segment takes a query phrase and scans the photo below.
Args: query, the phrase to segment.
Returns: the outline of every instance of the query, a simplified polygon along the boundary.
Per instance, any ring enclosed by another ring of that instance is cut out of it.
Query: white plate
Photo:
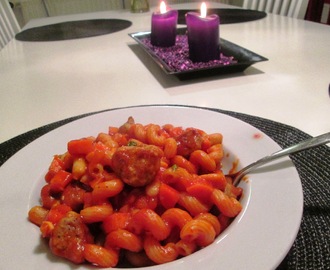
[[[39,138],[18,152],[0,168],[0,210],[1,216],[0,229],[1,241],[0,256],[1,266],[8,270],[15,269],[54,269],[58,270],[67,269],[86,269],[86,265],[82,266],[74,266],[67,261],[54,257],[40,237],[38,227],[28,222],[27,213],[30,207],[38,203],[39,189],[44,183],[43,177],[49,165],[53,155],[65,152],[69,140],[97,134],[102,131],[106,132],[109,125],[118,126],[124,123],[129,116],[133,116],[137,122],[145,124],[152,123],[164,124],[169,123],[186,127],[197,127],[210,133],[215,132],[221,132],[224,136],[224,143],[226,151],[229,155],[228,165],[238,156],[241,167],[281,148],[266,135],[257,129],[239,120],[217,112],[197,108],[174,106],[145,106],[119,109],[108,111],[77,120],[54,130]],[[244,209],[234,221],[217,239],[215,243],[183,259],[146,269],[164,270],[169,269],[185,270],[196,269],[274,269],[283,259],[291,247],[296,236],[300,225],[303,207],[303,199],[302,188],[299,177],[289,158],[285,158],[280,161],[264,168],[249,176],[248,181],[243,183],[244,193],[242,201]]]

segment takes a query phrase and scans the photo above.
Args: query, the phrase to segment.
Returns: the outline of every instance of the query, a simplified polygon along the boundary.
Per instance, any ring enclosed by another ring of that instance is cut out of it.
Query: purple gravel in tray
[[[154,46],[151,43],[150,38],[141,39],[141,42],[148,48],[160,59],[167,64],[171,71],[180,72],[188,70],[201,69],[223,66],[232,64],[237,63],[233,56],[226,56],[220,53],[220,59],[207,62],[199,62],[193,63],[189,58],[189,51],[187,39],[187,35],[177,35],[176,40],[176,45],[167,48]]]

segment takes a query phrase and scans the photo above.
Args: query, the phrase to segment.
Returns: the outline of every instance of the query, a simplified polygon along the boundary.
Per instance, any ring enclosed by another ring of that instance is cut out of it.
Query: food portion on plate
[[[202,130],[194,127],[185,128],[171,124],[159,125],[155,123],[145,124],[136,123],[131,116],[126,123],[118,127],[110,126],[107,133],[100,133],[95,137],[87,137],[68,141],[66,153],[55,155],[45,176],[45,183],[40,192],[40,205],[33,206],[28,213],[29,220],[40,227],[41,236],[48,240],[51,253],[77,264],[88,263],[102,267],[112,267],[126,265],[136,267],[147,266],[166,263],[191,254],[213,243],[216,238],[243,209],[239,200],[243,193],[242,188],[233,186],[230,179],[224,175],[221,165],[224,157],[223,150],[223,137],[221,133],[209,134]]]

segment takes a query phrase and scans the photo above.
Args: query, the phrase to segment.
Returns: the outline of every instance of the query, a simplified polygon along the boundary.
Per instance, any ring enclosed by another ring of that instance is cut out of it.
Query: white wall
[[[117,9],[122,8],[123,4],[125,5],[125,8],[130,9],[130,0],[70,0],[10,0],[14,5],[14,12],[21,27],[22,27],[31,19],[49,16],[54,16],[64,14],[85,12],[112,9]],[[224,3],[238,6],[242,6],[243,0],[209,0],[211,1]],[[203,0],[167,0],[168,3],[172,4],[176,3],[193,2],[200,2]],[[156,6],[159,4],[160,0],[149,0],[150,6]]]

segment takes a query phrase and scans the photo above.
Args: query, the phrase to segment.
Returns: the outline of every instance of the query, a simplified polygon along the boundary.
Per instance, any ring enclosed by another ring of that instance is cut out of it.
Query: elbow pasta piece
[[[202,202],[203,202],[207,203],[209,200],[214,188],[208,183],[207,183],[200,181],[200,182],[196,180],[196,182],[187,187],[186,190],[188,194],[196,198]]]
[[[88,224],[90,223],[94,223],[103,221],[104,220],[110,215],[113,213],[113,207],[109,204],[106,204],[102,205],[98,205],[92,206],[85,208],[80,211],[80,214],[84,222]]]
[[[144,248],[147,255],[152,261],[158,264],[161,264],[175,260],[177,258],[178,254],[174,243],[169,243],[164,246],[161,245],[153,236],[147,235],[145,238],[144,244]]]
[[[199,179],[201,179],[212,185],[215,188],[224,191],[227,185],[227,181],[225,176],[221,171],[217,171],[219,172],[204,174],[199,176]]]
[[[177,151],[177,143],[175,139],[173,138],[168,138],[165,140],[164,149],[164,155],[167,159],[171,159],[172,158],[176,155]]]
[[[49,209],[54,205],[56,205],[60,203],[59,199],[57,199],[51,195],[50,188],[50,184],[46,184],[41,190],[40,194],[41,198],[41,203],[44,208]]]
[[[207,135],[208,139],[209,140],[211,145],[222,144],[223,140],[223,135],[220,133],[215,133]]]
[[[231,184],[227,184],[224,191],[226,195],[228,195],[230,197],[236,198],[242,195],[242,188],[238,187],[237,187]]]
[[[121,180],[117,179],[113,179],[113,180],[102,182],[96,185],[95,186],[92,192],[93,201],[104,200],[104,199],[112,197],[118,194],[123,190],[124,186],[123,182]]]
[[[98,158],[100,158],[101,159],[96,158],[92,158],[88,165],[88,173],[93,177],[102,177],[104,173],[106,173],[105,167],[110,166],[111,164],[112,157],[114,153],[114,151],[107,151],[107,153],[94,152],[95,156],[103,156]]]
[[[117,264],[119,260],[119,255],[117,250],[108,248],[105,248],[101,246],[93,244],[85,244],[83,250],[83,254],[85,259],[91,263],[98,266],[106,268],[109,267],[115,267]]]
[[[104,168],[103,164],[94,161],[90,163],[89,162],[88,169],[89,174],[93,176],[93,177],[97,177],[103,173],[104,169]]]
[[[180,237],[181,239],[189,242],[190,241],[195,241],[199,246],[204,247],[212,243],[216,237],[216,233],[213,227],[209,222],[202,219],[195,219],[190,221],[181,229],[180,233]]]
[[[179,181],[184,180],[191,182],[192,176],[186,169],[174,165],[164,170],[164,171],[161,175],[161,179],[164,183],[169,184],[177,184]]]
[[[182,156],[181,155],[177,155],[172,158],[171,162],[179,167],[180,167],[187,170],[190,174],[197,174],[197,167],[191,162]]]
[[[136,124],[132,125],[129,131],[130,135],[134,138],[143,143],[147,143],[147,132],[145,128],[142,124]]]
[[[133,232],[140,234],[142,230],[144,230],[150,233],[156,239],[160,241],[165,239],[169,236],[170,232],[169,229],[165,223],[162,219],[157,213],[150,209],[142,209],[133,214],[131,225],[132,224],[133,228]]]
[[[223,149],[222,144],[216,144],[207,149],[207,151],[206,151],[210,157],[211,158],[220,166],[221,161],[223,158],[224,152],[223,154]]]
[[[167,132],[168,135],[174,138],[175,138],[181,135],[184,131],[185,130],[181,127],[178,127],[174,126],[171,124],[166,124],[162,126],[163,130]]]
[[[242,209],[242,207],[240,203],[234,198],[228,196],[221,191],[222,190],[215,189],[212,194],[211,199],[213,202],[217,207],[222,214],[229,217],[234,217],[238,215]]]
[[[28,215],[29,221],[30,221],[35,224],[39,226],[40,226],[45,219],[49,211],[50,210],[48,210],[41,206],[34,206],[29,210]]]
[[[154,197],[158,195],[161,182],[157,177],[154,181],[147,185],[145,189],[146,195],[151,196],[149,197]]]
[[[119,146],[117,142],[108,134],[104,133],[99,133],[96,139],[96,142],[102,142],[106,147],[111,148],[117,148]]]
[[[219,221],[217,217],[209,213],[201,213],[194,218],[197,220],[204,220],[210,223],[213,227],[215,231],[216,235],[219,235],[221,230],[221,226]]]
[[[87,163],[85,159],[81,157],[80,158],[76,158],[73,162],[72,169],[72,175],[74,179],[79,180],[85,173],[86,175],[87,167]]]
[[[195,252],[197,249],[198,248],[196,243],[193,241],[180,240],[175,244],[176,248],[177,251],[179,255],[183,256],[187,256]]]
[[[140,267],[166,263],[183,256],[187,256],[208,245],[220,234],[241,211],[242,207],[239,201],[243,193],[243,189],[232,186],[232,180],[225,177],[221,169],[223,158],[223,139],[220,133],[209,134],[197,128],[184,128],[168,124],[162,126],[151,123],[146,125],[135,123],[133,117],[129,117],[125,123],[118,127],[110,126],[107,133],[101,132],[95,137],[88,137],[68,142],[67,151],[63,154],[54,156],[45,176],[45,184],[40,192],[41,205],[32,207],[28,214],[29,221],[39,226],[42,237],[48,240],[49,247],[54,255],[65,258],[76,264],[88,262],[98,267],[113,267],[124,265]]]
[[[190,158],[189,160],[196,166],[206,171],[211,172],[215,170],[216,168],[216,164],[214,160],[205,152],[201,150],[195,150],[195,151],[191,153]]]
[[[161,129],[159,125],[151,124],[150,124],[147,129],[147,139],[148,143],[153,145],[160,146],[164,146],[166,139],[166,137],[161,133]]]
[[[201,213],[205,213],[209,211],[211,207],[211,205],[206,205],[206,203],[202,202],[195,197],[190,195],[186,193],[182,193],[181,192],[180,197],[178,204],[187,210],[193,217]]]
[[[178,227],[181,231],[182,228],[187,222],[192,220],[192,218],[188,212],[178,208],[172,208],[167,210],[162,214],[161,218],[167,225],[170,229],[171,231],[174,227]]]
[[[108,234],[105,241],[105,247],[120,248],[134,252],[139,252],[143,249],[143,245],[141,239],[136,235],[129,231],[121,229],[120,229],[113,231]]]

